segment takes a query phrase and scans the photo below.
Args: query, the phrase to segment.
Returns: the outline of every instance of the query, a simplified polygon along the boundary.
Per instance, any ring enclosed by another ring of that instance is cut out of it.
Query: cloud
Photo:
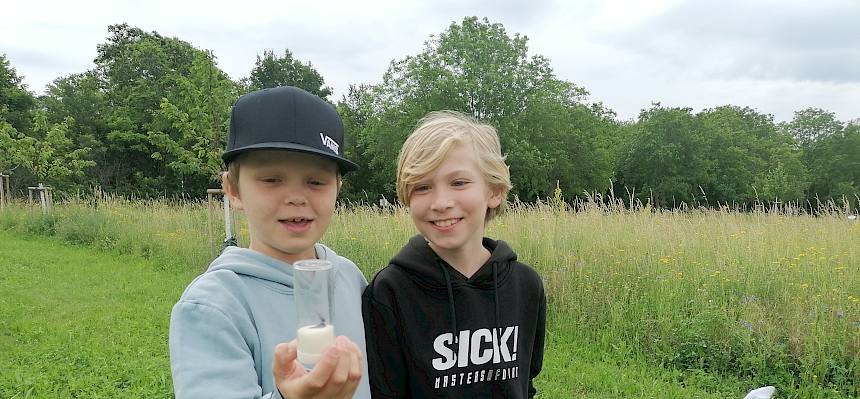
[[[857,49],[856,40],[860,35],[860,6],[855,2],[828,1],[793,3],[771,3],[739,1],[706,2],[693,1],[680,4],[637,26],[605,36],[604,43],[627,51],[662,60],[667,64],[706,78],[784,79],[802,81],[843,82],[860,82],[860,53]]]
[[[391,62],[422,51],[425,40],[470,15],[503,24],[509,36],[518,33],[529,37],[530,54],[546,55],[558,77],[575,83],[591,92],[590,101],[602,101],[623,119],[633,118],[653,100],[669,106],[687,106],[698,109],[730,104],[752,107],[773,115],[779,120],[791,119],[793,112],[811,105],[833,111],[844,120],[858,118],[857,106],[860,102],[860,52],[855,44],[860,32],[860,4],[855,0],[730,0],[718,1],[696,0],[539,0],[527,3],[516,0],[430,1],[379,0],[374,2],[338,1],[310,2],[301,0],[249,1],[238,6],[227,0],[211,0],[204,8],[193,2],[154,0],[144,8],[129,0],[89,0],[81,4],[50,0],[9,3],[9,17],[0,26],[0,49],[36,93],[53,79],[93,68],[97,45],[106,41],[108,24],[124,23],[188,42],[196,47],[214,51],[219,67],[237,80],[250,74],[257,55],[267,48],[279,53],[288,48],[299,60],[311,62],[334,90],[333,100],[338,100],[351,84],[379,82]]]
[[[427,15],[436,20],[443,19],[447,17],[459,23],[465,16],[476,16],[480,18],[487,18],[494,22],[501,22],[505,24],[520,27],[533,26],[541,22],[552,10],[553,4],[552,0],[535,0],[525,3],[519,0],[479,0],[473,1],[451,0],[440,0],[433,2],[425,3],[423,14]]]

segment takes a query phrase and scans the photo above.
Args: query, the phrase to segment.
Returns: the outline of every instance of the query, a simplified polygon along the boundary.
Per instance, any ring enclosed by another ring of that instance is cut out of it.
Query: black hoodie
[[[531,268],[516,261],[516,255],[505,242],[483,238],[483,244],[491,253],[490,258],[471,278],[467,278],[445,262],[430,247],[421,235],[412,238],[409,242],[373,280],[363,294],[363,315],[365,324],[370,382],[372,398],[532,398],[536,392],[532,382],[542,368],[546,302],[541,277]]]

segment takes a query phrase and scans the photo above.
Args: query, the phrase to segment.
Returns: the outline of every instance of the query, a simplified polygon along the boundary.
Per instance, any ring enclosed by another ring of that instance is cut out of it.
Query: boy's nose
[[[434,195],[433,199],[431,203],[431,209],[435,211],[443,211],[452,207],[453,207],[453,199],[442,190],[438,190]]]
[[[293,193],[293,194],[288,195],[285,200],[285,202],[289,205],[305,205],[307,202],[305,196],[297,193]]]

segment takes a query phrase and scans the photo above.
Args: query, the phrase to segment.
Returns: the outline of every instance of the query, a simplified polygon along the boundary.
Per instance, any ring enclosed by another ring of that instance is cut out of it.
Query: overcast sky
[[[106,41],[108,24],[124,23],[186,41],[199,48],[213,50],[219,66],[235,80],[247,76],[261,51],[290,49],[299,60],[311,62],[334,90],[333,100],[338,101],[351,83],[378,83],[391,61],[421,52],[424,41],[471,14],[504,24],[509,34],[518,33],[528,36],[530,53],[548,57],[557,75],[590,91],[589,101],[604,103],[623,119],[633,119],[653,102],[699,110],[726,104],[748,106],[773,115],[777,121],[792,119],[794,111],[814,106],[835,112],[842,121],[860,118],[860,0],[726,0],[722,1],[634,0],[547,0],[327,1],[323,0],[239,1],[210,0],[206,1],[42,1],[5,1],[0,26],[0,53],[4,53],[32,92],[39,94],[55,78],[92,69],[97,45]]]

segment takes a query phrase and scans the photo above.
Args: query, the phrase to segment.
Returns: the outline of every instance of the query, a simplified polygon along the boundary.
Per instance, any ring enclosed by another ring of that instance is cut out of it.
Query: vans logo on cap
[[[335,140],[321,132],[319,134],[323,145],[327,147],[332,150],[335,154],[339,154],[339,144],[335,142]]]

